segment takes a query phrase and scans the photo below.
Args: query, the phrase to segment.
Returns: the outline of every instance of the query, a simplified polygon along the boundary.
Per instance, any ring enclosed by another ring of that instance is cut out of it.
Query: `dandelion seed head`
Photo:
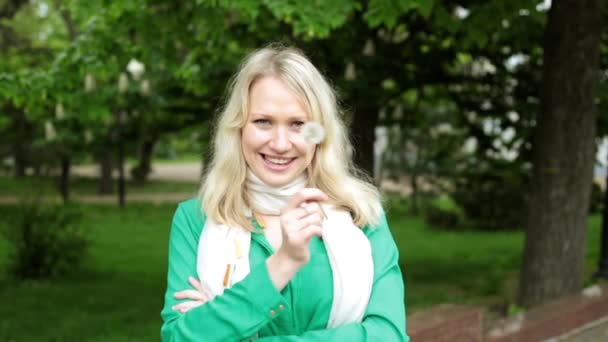
[[[325,129],[317,122],[312,121],[305,123],[302,127],[300,132],[303,137],[307,143],[312,144],[318,144],[322,142],[325,137]]]

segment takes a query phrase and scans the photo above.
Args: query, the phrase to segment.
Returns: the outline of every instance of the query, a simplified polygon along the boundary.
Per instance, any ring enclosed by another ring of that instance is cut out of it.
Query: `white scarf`
[[[360,228],[355,226],[349,213],[326,205],[322,205],[327,217],[323,222],[323,238],[333,275],[333,300],[327,328],[333,328],[350,323],[362,321],[371,293],[373,278],[373,261],[369,241]],[[250,272],[249,257],[251,234],[248,230],[238,227],[231,227],[215,223],[211,218],[207,217],[199,242],[197,258],[197,272],[203,288],[209,298],[222,294],[225,288],[229,288],[247,276]],[[306,175],[301,176],[285,186],[278,188],[270,188],[250,171],[248,171],[246,188],[253,209],[263,214],[278,215],[292,196],[306,186]]]

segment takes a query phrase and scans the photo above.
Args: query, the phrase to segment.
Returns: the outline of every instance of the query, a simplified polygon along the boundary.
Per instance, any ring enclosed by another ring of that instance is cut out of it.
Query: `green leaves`
[[[343,25],[352,12],[360,9],[360,5],[356,1],[348,0],[322,1],[301,1],[265,0],[263,2],[275,17],[291,25],[296,35],[301,35],[307,38],[326,38],[332,30]]]
[[[204,4],[208,5],[212,7],[219,7],[224,9],[230,12],[237,14],[242,18],[249,20],[252,20],[257,18],[259,14],[260,10],[258,1],[244,0],[221,1],[213,0],[198,0],[196,4]]]
[[[392,28],[397,24],[401,16],[412,11],[418,11],[425,19],[430,17],[435,5],[435,0],[371,0],[367,8],[362,8],[359,1],[347,0],[322,1],[270,0],[255,1],[241,0],[226,2],[211,0],[198,0],[197,4],[225,10],[227,14],[232,17],[237,16],[239,20],[254,25],[253,21],[266,20],[279,20],[291,26],[295,35],[308,39],[320,39],[327,38],[333,30],[343,26],[348,19],[357,11],[365,11],[364,16],[370,26],[375,27],[382,25]],[[266,10],[270,12],[275,18],[260,17],[260,13]]]
[[[417,6],[416,6],[421,15],[425,17],[425,18],[429,18],[433,9],[435,0],[418,0],[417,2]]]
[[[15,74],[11,73],[0,73],[0,98],[11,99],[19,95],[19,90],[17,78]]]
[[[412,10],[417,10],[424,18],[429,18],[434,7],[435,0],[371,0],[369,3],[365,18],[371,27],[376,27],[382,25],[392,28],[396,25],[400,16],[407,13]]]
[[[361,9],[359,2],[352,0],[336,0],[332,1],[322,0],[309,1],[285,0],[264,0],[260,1],[242,0],[230,1],[198,0],[196,4],[210,6],[216,8],[223,8],[231,19],[235,17],[243,22],[255,25],[254,21],[262,20],[267,21],[277,20],[285,23],[293,28],[293,33],[306,39],[318,39],[328,37],[332,30],[342,26],[353,12]],[[274,17],[259,16],[265,11],[269,11]]]

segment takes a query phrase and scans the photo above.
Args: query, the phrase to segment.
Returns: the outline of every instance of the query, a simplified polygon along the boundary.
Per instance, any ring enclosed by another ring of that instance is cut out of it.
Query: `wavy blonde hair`
[[[219,115],[213,140],[214,148],[211,161],[204,175],[199,194],[203,211],[218,223],[241,226],[251,230],[250,220],[245,216],[247,206],[245,188],[247,166],[242,152],[241,141],[241,132],[247,121],[249,102],[249,91],[255,81],[261,77],[270,76],[276,77],[286,84],[300,99],[311,119],[318,122],[325,128],[326,138],[318,145],[308,170],[309,186],[318,188],[327,194],[332,204],[350,211],[357,226],[374,225],[380,222],[382,211],[379,192],[353,164],[350,155],[351,147],[344,122],[341,120],[335,93],[323,76],[298,49],[275,45],[271,45],[253,52],[247,56],[229,85],[227,100]]]

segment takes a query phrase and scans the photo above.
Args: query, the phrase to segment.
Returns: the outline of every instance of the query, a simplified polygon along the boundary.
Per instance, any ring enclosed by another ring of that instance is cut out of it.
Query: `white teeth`
[[[287,164],[290,160],[291,159],[274,158],[266,156],[266,160],[267,160],[274,164],[282,165]]]

